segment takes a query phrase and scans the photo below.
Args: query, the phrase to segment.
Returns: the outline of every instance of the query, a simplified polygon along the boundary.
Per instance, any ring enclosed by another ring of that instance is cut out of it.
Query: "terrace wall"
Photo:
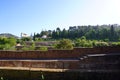
[[[51,58],[49,59],[54,58],[77,58],[83,55],[90,54],[96,54],[111,53],[119,53],[120,51],[120,47],[98,47],[100,48],[97,47],[95,48],[75,48],[72,50],[55,50],[41,51],[0,51],[0,58],[27,58],[28,60],[28,58],[32,59],[30,58],[35,59],[39,59],[39,58],[41,59],[44,58],[42,59],[47,58]]]
[[[86,67],[82,67],[87,70],[87,69],[91,69],[92,71],[92,67],[88,66],[87,68],[86,65],[92,62],[94,62],[91,64],[97,63],[92,61],[97,59],[86,59],[82,61],[46,61],[23,61],[15,60],[11,61],[7,60],[7,61],[1,59],[11,59],[15,58],[30,59],[28,58],[37,59],[42,59],[51,58],[49,59],[56,58],[62,58],[67,59],[65,58],[70,58],[75,59],[73,58],[78,58],[87,54],[101,54],[107,53],[105,54],[114,53],[120,53],[120,47],[97,47],[95,48],[75,48],[72,50],[57,50],[39,51],[0,51],[0,59],[1,57],[0,64],[0,76],[10,80],[40,80],[41,76],[41,73],[42,71],[45,78],[45,80],[82,80],[91,80],[89,79],[95,80],[119,80],[120,78],[119,76],[120,72],[118,71],[119,69],[120,70],[118,67],[119,66],[119,62],[117,66],[115,65],[113,65],[114,68],[111,68],[112,66],[112,65],[108,66],[107,69],[105,66],[105,70],[109,70],[110,67],[110,69],[110,70],[115,69],[115,70],[117,69],[118,72],[82,72],[81,69],[83,69],[79,66],[83,65]],[[54,70],[52,69],[59,70],[59,69],[64,71],[63,72],[51,71],[46,71],[41,69],[41,68],[45,69]],[[112,61],[113,61],[117,59],[116,57],[112,58],[111,57]],[[104,64],[108,63],[106,62],[102,64],[103,67],[101,68],[104,69]],[[103,57],[101,61],[104,62],[104,57]],[[11,69],[11,67],[16,68],[18,69]],[[38,69],[40,69],[35,71],[34,68]],[[5,67],[9,68],[10,66],[10,69],[6,69]],[[80,71],[77,71],[75,69],[79,70],[80,68]],[[72,69],[76,71],[70,71],[72,70]],[[100,69],[99,67],[99,66],[97,67]],[[119,60],[119,58],[117,55],[118,58]],[[23,69],[26,68],[25,70]],[[106,58],[105,59],[106,61]],[[95,67],[94,68],[95,70]],[[93,78],[94,76],[94,79]]]

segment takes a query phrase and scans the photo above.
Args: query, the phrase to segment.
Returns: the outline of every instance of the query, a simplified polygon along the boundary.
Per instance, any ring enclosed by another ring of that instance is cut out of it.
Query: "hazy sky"
[[[37,33],[41,32],[41,30],[53,30],[60,26],[61,29],[65,28],[68,29],[69,26],[88,25],[94,25],[101,24],[99,25],[106,24],[120,24],[120,0],[0,0],[0,33],[11,33],[20,36],[20,33],[23,32],[29,34],[36,32]]]

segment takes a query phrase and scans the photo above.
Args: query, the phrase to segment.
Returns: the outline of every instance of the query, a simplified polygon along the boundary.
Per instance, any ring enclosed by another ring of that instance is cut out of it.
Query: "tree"
[[[31,45],[29,48],[31,50],[35,50],[35,43],[33,41]]]
[[[71,40],[67,39],[64,39],[60,40],[58,44],[56,44],[55,48],[60,49],[73,49],[73,45]]]
[[[35,33],[34,32],[33,40],[35,41],[36,35],[35,37]]]
[[[68,36],[68,31],[64,28],[61,34],[62,34],[62,38],[67,38]]]
[[[44,34],[49,35],[50,38],[53,39],[61,39],[65,38],[72,39],[79,38],[83,36],[85,36],[87,39],[92,40],[102,40],[109,39],[111,41],[118,41],[120,38],[120,26],[118,27],[117,25],[117,27],[114,25],[98,25],[94,26],[90,25],[86,26],[87,25],[83,26],[70,26],[68,30],[65,29],[65,27],[62,31],[59,27],[57,28],[55,29],[57,30],[50,31],[52,30],[48,31],[50,30],[46,31],[43,31],[39,34],[34,35],[37,37],[39,37]]]
[[[41,31],[40,36],[41,37],[44,35],[48,35],[48,31]]]
[[[8,44],[10,44],[10,46],[15,46],[16,44],[16,39],[11,37],[9,38],[8,39]]]
[[[11,37],[10,38],[4,37],[0,37],[0,49],[3,50],[8,50],[16,45],[16,39]]]
[[[60,32],[61,31],[59,27],[55,29],[57,30],[55,31]]]
[[[24,37],[20,40],[25,41],[30,41],[33,40],[29,37]]]
[[[55,39],[56,37],[56,33],[54,29],[52,33],[52,38]]]
[[[93,47],[92,41],[88,40],[87,41],[85,36],[82,36],[82,37],[75,40],[75,47]]]

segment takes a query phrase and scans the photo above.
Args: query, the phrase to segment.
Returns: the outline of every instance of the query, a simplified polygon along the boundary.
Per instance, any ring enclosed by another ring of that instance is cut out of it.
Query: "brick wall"
[[[116,53],[120,52],[120,47],[100,47],[98,48],[75,48],[72,50],[55,50],[41,51],[0,51],[0,58],[76,58],[82,55],[89,54],[98,54],[103,53],[101,54],[106,53]]]
[[[23,59],[47,59],[45,58],[49,59],[60,58],[58,59],[62,58],[64,59],[69,58],[74,59],[74,58],[76,59],[83,55],[88,54],[99,54],[103,53],[101,54],[106,53],[119,53],[120,51],[120,47],[97,47],[95,48],[75,48],[72,50],[56,50],[40,51],[0,51],[0,58],[3,59],[18,59],[16,58]],[[65,69],[79,69],[79,64],[83,62],[75,61],[64,61],[66,62],[62,61],[15,61],[17,60],[10,61],[0,60],[0,66],[15,67],[28,67],[43,68],[49,68],[60,69],[64,68]]]

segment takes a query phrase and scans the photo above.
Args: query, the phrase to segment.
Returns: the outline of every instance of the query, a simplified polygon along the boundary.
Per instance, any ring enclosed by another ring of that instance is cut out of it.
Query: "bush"
[[[41,46],[38,50],[45,51],[47,51],[49,49],[45,46]]]
[[[120,46],[120,42],[113,42],[109,45],[112,46]]]
[[[35,43],[33,41],[32,44],[29,48],[29,50],[35,50]]]
[[[67,39],[62,39],[64,40],[60,40],[59,43],[58,42],[55,46],[56,49],[73,49],[73,45],[71,40]]]
[[[94,45],[96,47],[107,46],[108,46],[110,45],[106,42],[95,42]]]
[[[14,47],[16,43],[16,39],[11,37],[10,38],[4,37],[0,37],[0,50],[9,50],[14,48],[12,47]]]
[[[27,47],[23,47],[22,50],[24,51],[26,51],[31,50]]]
[[[0,45],[0,50],[3,50],[4,49],[4,45]]]
[[[93,47],[92,41],[90,40],[86,40],[86,38],[84,37],[80,38],[75,40],[75,47]]]

